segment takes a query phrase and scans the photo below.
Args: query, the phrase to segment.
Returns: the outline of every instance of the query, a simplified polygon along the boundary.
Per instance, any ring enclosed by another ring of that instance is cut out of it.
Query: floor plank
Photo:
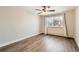
[[[79,50],[74,40],[75,39],[69,39],[62,37],[50,35],[39,34],[41,35],[38,35],[31,37],[27,39],[25,39],[21,41],[8,45],[0,48],[0,52],[78,52]]]

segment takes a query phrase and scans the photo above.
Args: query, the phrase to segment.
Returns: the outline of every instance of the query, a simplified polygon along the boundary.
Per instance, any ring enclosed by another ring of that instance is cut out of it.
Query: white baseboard
[[[36,35],[40,34],[41,33],[36,33],[38,34],[35,34],[28,36],[18,39],[11,41],[1,44],[0,43],[0,47],[2,47],[13,43],[23,40]]]
[[[77,34],[75,36],[75,40],[78,47],[79,49],[79,34],[78,33],[74,33]]]

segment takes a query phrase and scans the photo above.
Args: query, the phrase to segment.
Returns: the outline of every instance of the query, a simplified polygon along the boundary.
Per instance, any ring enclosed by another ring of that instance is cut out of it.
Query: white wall
[[[70,10],[66,12],[65,11],[66,21],[68,33],[68,37],[70,37],[74,38],[75,34],[74,36],[75,29],[74,31],[75,25],[75,10],[73,9],[74,10]]]
[[[76,10],[76,15],[75,15],[76,17],[75,21],[76,19],[75,23],[76,27],[75,25],[75,39],[78,46],[79,48],[79,7],[77,7]]]
[[[45,33],[45,18],[44,20],[45,17],[44,16],[40,16],[40,33]]]
[[[33,13],[32,13],[26,9],[28,7],[0,7],[0,44],[6,43],[7,42],[12,41],[25,37],[36,34],[40,33],[39,32],[39,19],[38,15],[37,15]]]
[[[56,35],[61,36],[66,36],[66,34],[65,27],[49,27],[48,30],[48,34]]]

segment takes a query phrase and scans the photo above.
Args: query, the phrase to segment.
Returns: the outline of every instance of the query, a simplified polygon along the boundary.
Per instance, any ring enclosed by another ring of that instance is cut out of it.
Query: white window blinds
[[[45,19],[45,23],[46,27],[63,27],[64,19],[64,15],[58,15],[54,16],[46,16]]]

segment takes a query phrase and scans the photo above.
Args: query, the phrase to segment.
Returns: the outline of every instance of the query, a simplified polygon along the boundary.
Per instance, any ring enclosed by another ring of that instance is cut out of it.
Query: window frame
[[[48,24],[48,20],[46,18],[49,18],[47,17],[51,18],[51,20],[52,22],[55,22],[53,21],[52,20],[52,17],[54,19],[57,17],[62,17],[62,19],[60,23],[64,23],[64,14],[58,14],[60,15],[55,15],[45,16],[45,25],[47,27],[64,27],[65,26],[61,24],[60,26],[59,25],[55,26],[57,25],[53,26],[55,25],[51,25],[49,26]],[[53,24],[54,24],[54,23],[51,23]]]

